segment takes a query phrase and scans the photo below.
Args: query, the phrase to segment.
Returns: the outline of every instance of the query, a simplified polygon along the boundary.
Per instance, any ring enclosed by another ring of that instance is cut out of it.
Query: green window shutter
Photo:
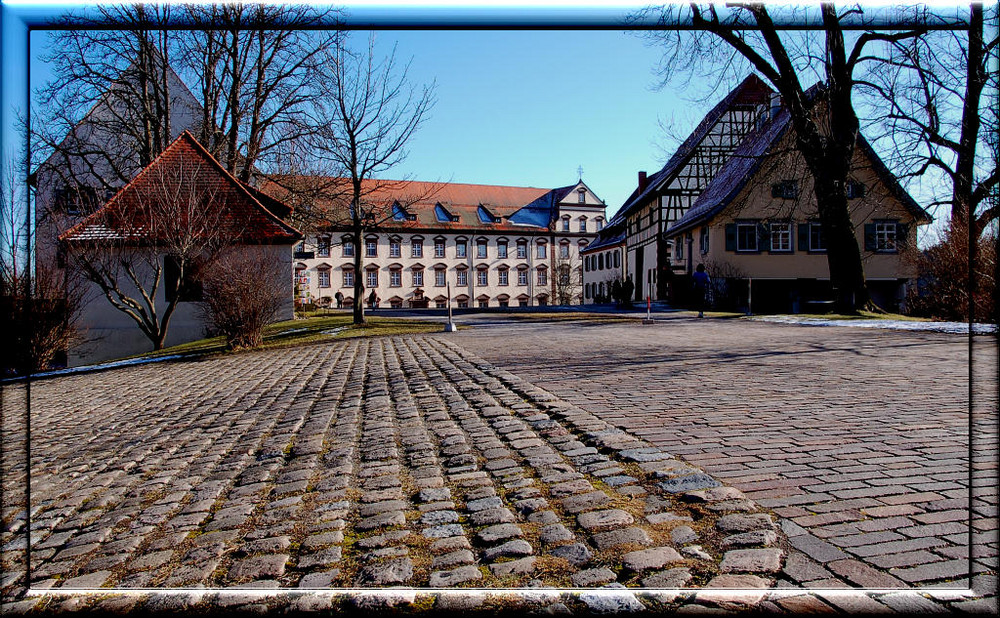
[[[726,224],[725,229],[725,250],[735,252],[737,247],[737,228],[736,224]]]
[[[797,227],[798,229],[798,251],[808,251],[809,245],[809,223],[799,223]]]
[[[876,248],[876,240],[875,223],[868,223],[864,225],[864,248],[868,251],[874,251]]]

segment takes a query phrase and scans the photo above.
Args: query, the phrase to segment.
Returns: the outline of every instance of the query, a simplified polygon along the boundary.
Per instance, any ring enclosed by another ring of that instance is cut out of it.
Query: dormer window
[[[435,206],[435,216],[438,222],[458,222],[460,218],[456,215],[454,215],[447,210],[438,202]]]
[[[487,210],[484,206],[480,205],[478,209],[478,215],[481,222],[489,224],[499,223],[500,219]]]
[[[397,221],[403,221],[408,220],[408,213],[402,208],[398,202],[393,204],[393,219]]]
[[[577,190],[578,196],[578,203],[583,205],[586,201],[586,190],[582,188],[581,188]]]

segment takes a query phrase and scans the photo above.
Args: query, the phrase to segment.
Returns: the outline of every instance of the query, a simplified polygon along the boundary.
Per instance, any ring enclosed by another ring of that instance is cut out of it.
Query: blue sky
[[[549,30],[379,30],[375,36],[380,49],[387,54],[395,44],[399,61],[411,60],[409,79],[416,84],[436,83],[436,105],[409,146],[409,158],[386,176],[429,180],[553,188],[575,182],[582,166],[584,181],[607,203],[610,217],[635,188],[637,171],[657,172],[678,142],[664,135],[660,123],[668,124],[678,136],[689,133],[711,105],[744,77],[736,74],[707,101],[701,96],[717,84],[695,83],[699,91],[653,90],[654,70],[661,53],[637,33],[620,30],[586,30],[586,26],[615,24],[643,3],[550,1],[543,8],[524,2],[506,2],[507,7],[473,8],[462,2],[439,0],[437,7],[414,3],[352,2],[347,14],[354,24],[465,24],[497,26],[510,19],[544,25],[574,23],[577,29]],[[10,153],[16,142],[12,130],[12,109],[25,107],[26,24],[64,13],[68,5],[46,4],[44,0],[1,0],[3,4],[3,86],[1,114],[4,150]],[[46,79],[46,66],[31,57],[32,81],[37,84]],[[44,50],[47,32],[32,33],[32,56]],[[360,30],[353,35],[361,42],[368,33]]]
[[[610,216],[635,188],[637,170],[655,171],[663,165],[664,137],[658,124],[661,119],[690,130],[704,113],[674,93],[651,89],[659,53],[638,35],[620,30],[579,30],[509,31],[378,30],[376,44],[387,54],[395,43],[399,60],[411,60],[410,81],[417,84],[436,82],[436,105],[410,145],[408,159],[389,175],[429,180],[544,187],[556,187],[574,183],[582,166],[584,181],[607,203]],[[62,8],[5,4],[4,9],[4,146],[11,149],[10,116],[11,106],[23,107],[23,89],[16,87],[26,68],[23,32],[18,37],[18,18],[30,21],[59,12]],[[34,57],[30,62],[33,84],[46,79],[46,67]],[[48,34],[37,30],[31,34],[33,57],[43,50]],[[599,13],[578,11],[558,13],[584,19],[593,14],[606,21],[611,14],[607,8]],[[487,12],[474,14],[488,23],[496,16]],[[369,33],[360,30],[353,35],[360,41]],[[549,12],[531,13],[544,21]]]

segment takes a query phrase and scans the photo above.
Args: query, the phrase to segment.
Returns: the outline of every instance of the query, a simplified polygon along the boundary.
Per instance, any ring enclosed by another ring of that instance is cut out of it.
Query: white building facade
[[[354,246],[348,225],[331,225],[307,237],[294,251],[297,302],[336,307],[352,305],[356,278],[361,276],[366,305],[373,290],[382,308],[447,308],[450,300],[453,308],[496,308],[545,306],[555,304],[578,305],[584,303],[583,271],[580,253],[596,236],[605,224],[605,204],[582,181],[556,190],[453,183],[435,184],[410,181],[396,183],[397,193],[423,196],[415,201],[393,199],[386,220],[365,236],[361,247]],[[358,250],[363,254],[363,269],[356,273],[353,257]]]

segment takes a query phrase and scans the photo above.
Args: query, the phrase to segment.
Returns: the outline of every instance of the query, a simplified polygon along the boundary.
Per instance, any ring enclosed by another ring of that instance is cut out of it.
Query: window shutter
[[[876,227],[874,223],[868,223],[864,225],[864,244],[865,250],[872,251],[876,250],[876,234],[875,229]]]
[[[907,242],[909,229],[909,225],[902,223],[896,223],[897,246],[903,246]]]
[[[736,251],[737,245],[737,228],[736,224],[726,224],[725,229],[725,247],[726,251]]]
[[[797,227],[798,229],[798,251],[808,251],[809,247],[809,223],[799,223]]]

